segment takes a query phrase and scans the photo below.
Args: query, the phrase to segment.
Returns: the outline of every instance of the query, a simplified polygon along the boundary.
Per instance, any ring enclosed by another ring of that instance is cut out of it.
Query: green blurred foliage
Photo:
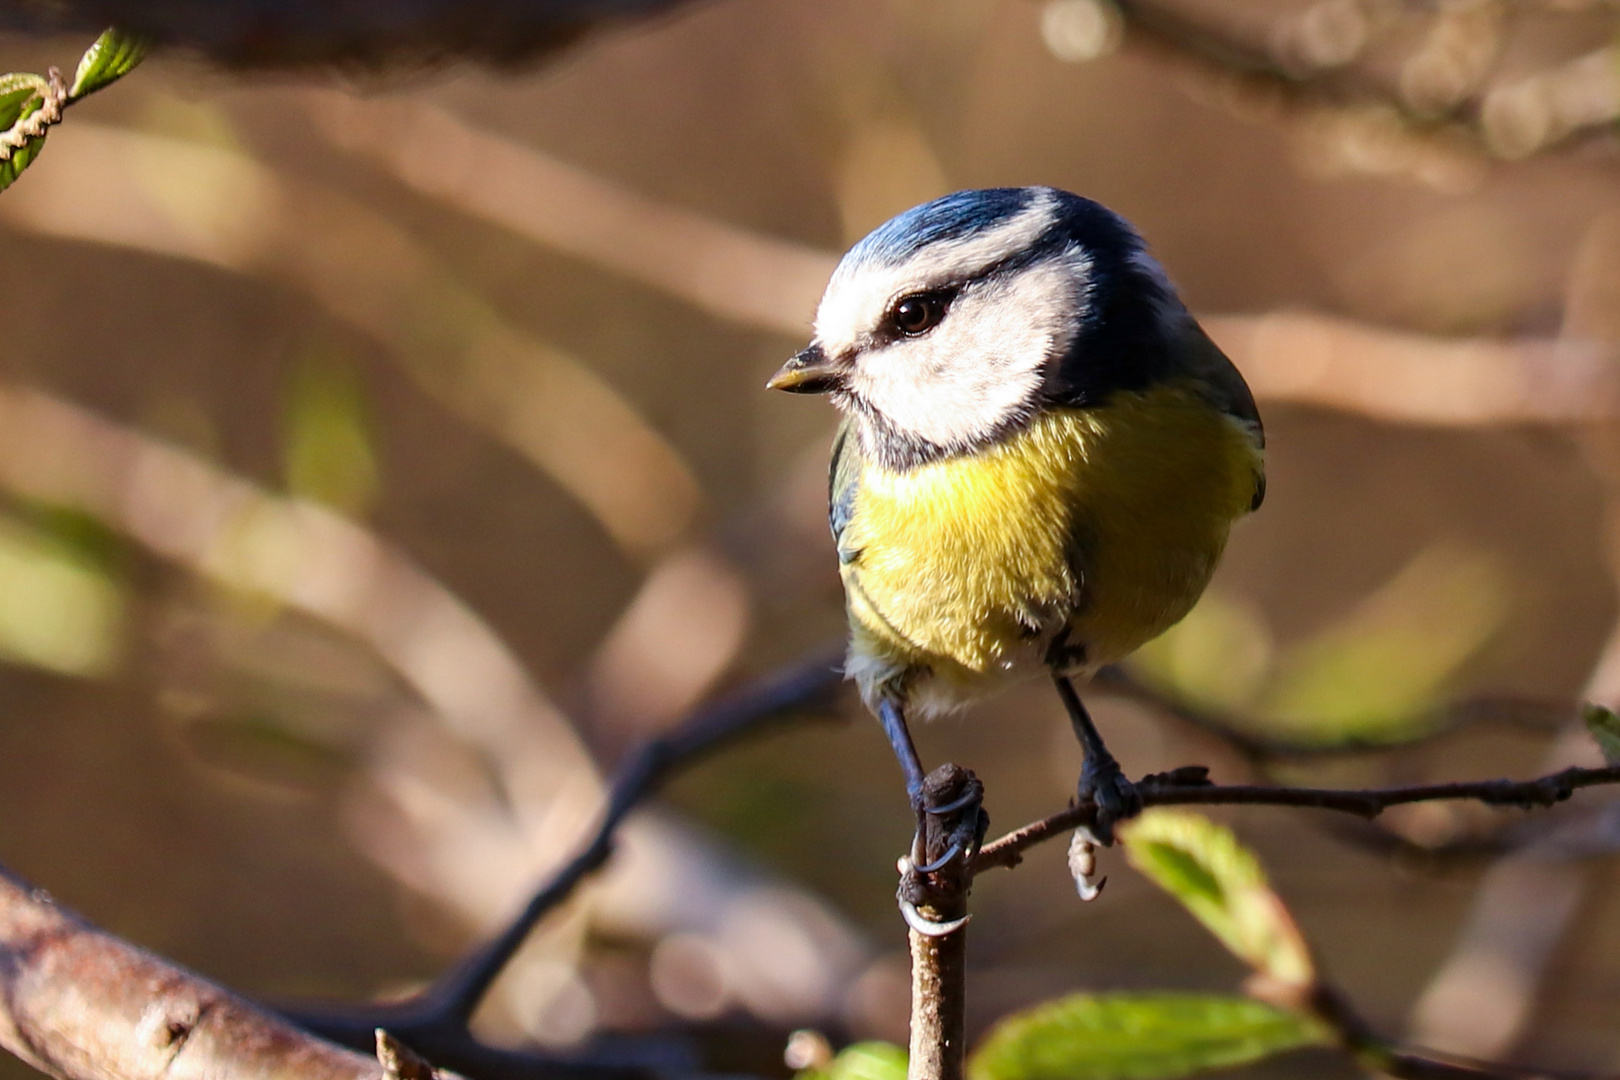
[[[354,757],[328,740],[322,740],[299,730],[284,717],[268,712],[244,712],[235,714],[199,717],[181,728],[184,745],[197,762],[226,776],[294,794],[312,793],[336,788],[354,764]]]
[[[1444,541],[1422,551],[1386,583],[1326,628],[1286,649],[1277,649],[1261,614],[1238,599],[1212,591],[1183,622],[1133,657],[1131,667],[1144,679],[1249,734],[1286,745],[1316,747],[1398,744],[1432,732],[1440,710],[1467,670],[1506,626],[1513,609],[1507,571],[1491,555]]]
[[[331,350],[317,348],[303,356],[293,370],[282,413],[282,448],[285,483],[289,494],[325,504],[349,516],[362,517],[375,503],[380,482],[377,456],[373,442],[371,416],[364,390],[352,366]]]
[[[1596,704],[1588,703],[1582,707],[1582,717],[1588,731],[1596,741],[1606,763],[1610,766],[1620,765],[1620,716],[1610,709]]]
[[[1275,1007],[1243,997],[1168,993],[1072,995],[1005,1018],[988,1034],[969,1064],[970,1080],[1162,1080],[1257,1061],[1280,1052],[1324,1043],[1324,1032],[1318,1024]]]
[[[1147,682],[1175,693],[1179,698],[1203,710],[1220,715],[1241,714],[1252,707],[1264,687],[1275,660],[1275,645],[1262,613],[1239,597],[1211,588],[1183,621],[1139,650],[1129,661],[1131,669]]]
[[[846,1048],[824,1066],[805,1070],[797,1074],[796,1080],[906,1080],[908,1056],[905,1050],[892,1044],[876,1041],[867,1041],[854,1044]]]
[[[0,655],[15,662],[36,666],[60,674],[89,677],[107,676],[117,669],[124,645],[125,605],[123,589],[109,571],[106,561],[86,554],[91,548],[70,533],[56,536],[17,517],[0,515]]]

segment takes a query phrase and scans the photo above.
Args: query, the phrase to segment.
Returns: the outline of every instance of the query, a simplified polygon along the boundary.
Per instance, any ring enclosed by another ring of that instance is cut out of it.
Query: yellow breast
[[[857,554],[843,568],[852,626],[851,671],[869,698],[890,683],[933,675],[934,693],[966,700],[1035,660],[1054,631],[1066,626],[1091,667],[1121,658],[1180,619],[1201,594],[1224,546],[1230,523],[1250,507],[1261,462],[1253,435],[1183,386],[1170,384],[1141,393],[1118,393],[1102,408],[1050,410],[1015,435],[979,452],[896,473],[867,462],[841,547]]]

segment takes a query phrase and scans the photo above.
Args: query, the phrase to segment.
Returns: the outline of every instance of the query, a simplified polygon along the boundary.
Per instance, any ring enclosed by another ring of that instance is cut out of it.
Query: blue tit
[[[833,447],[829,508],[851,631],[846,671],[888,731],[921,821],[924,777],[905,720],[944,714],[1019,680],[1043,675],[1054,679],[1086,752],[1079,793],[1098,806],[1097,836],[1107,843],[1114,821],[1139,809],[1140,798],[1104,745],[1071,682],[1124,657],[1186,616],[1210,580],[1235,520],[1259,506],[1265,491],[1261,419],[1243,377],[1188,313],[1166,275],[1126,220],[1093,201],[1049,187],[964,190],[893,217],[855,245],[839,262],[816,312],[813,340],[770,380],[770,388],[828,395],[844,416]]]

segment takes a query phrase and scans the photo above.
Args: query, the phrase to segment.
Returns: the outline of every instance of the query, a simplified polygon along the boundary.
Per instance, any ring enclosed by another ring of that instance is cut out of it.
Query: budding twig
[[[1547,807],[1568,799],[1576,789],[1620,783],[1620,765],[1600,768],[1572,768],[1523,782],[1501,779],[1364,789],[1328,789],[1263,785],[1219,785],[1208,782],[1207,771],[1198,765],[1144,778],[1139,787],[1145,806],[1184,805],[1260,805],[1324,809],[1371,819],[1392,806],[1428,801],[1471,800],[1498,807]],[[1093,821],[1097,808],[1088,801],[1018,828],[984,846],[973,863],[976,874],[990,868],[1016,866],[1026,849]]]

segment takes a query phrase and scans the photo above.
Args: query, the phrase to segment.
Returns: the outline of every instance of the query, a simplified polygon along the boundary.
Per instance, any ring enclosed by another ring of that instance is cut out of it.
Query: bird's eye
[[[944,316],[949,297],[941,293],[920,293],[903,297],[893,305],[890,317],[895,328],[904,336],[918,336],[930,330],[940,322]]]

